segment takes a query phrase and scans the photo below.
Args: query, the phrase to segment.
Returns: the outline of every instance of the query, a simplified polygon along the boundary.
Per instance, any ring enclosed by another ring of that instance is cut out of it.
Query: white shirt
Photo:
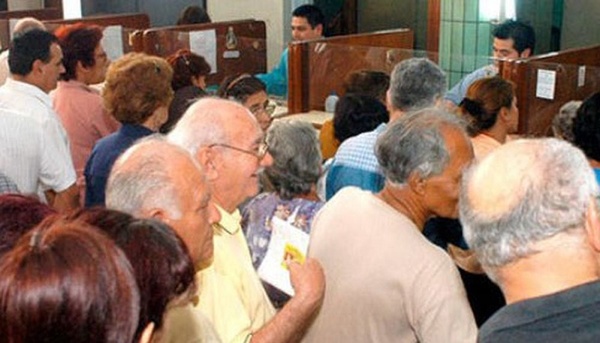
[[[39,193],[41,185],[44,189],[52,189],[58,192],[65,190],[75,181],[72,168],[59,161],[54,154],[53,145],[47,143],[47,138],[41,125],[32,119],[15,112],[0,107],[0,169],[11,179],[16,183],[22,193],[26,194]]]
[[[46,149],[58,167],[62,171],[62,175],[54,175],[54,181],[62,180],[60,182],[42,183],[42,186],[48,186],[42,190],[50,188],[58,192],[63,191],[71,185],[75,183],[76,177],[70,152],[69,144],[66,132],[53,108],[49,95],[37,87],[23,82],[8,78],[5,83],[0,89],[0,108],[11,110],[25,117],[32,119],[40,125],[44,133]],[[27,140],[28,136],[22,136],[21,141]],[[22,187],[21,191],[26,191]],[[56,185],[61,185],[57,188],[56,189]]]

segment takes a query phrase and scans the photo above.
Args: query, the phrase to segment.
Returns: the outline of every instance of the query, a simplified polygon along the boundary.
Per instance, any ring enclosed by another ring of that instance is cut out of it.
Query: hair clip
[[[161,69],[157,62],[153,62],[154,64],[155,70],[157,74],[160,74],[161,73]]]
[[[226,94],[228,94],[231,89],[236,85],[238,84],[243,80],[251,77],[251,75],[246,73],[244,73],[240,75],[232,81],[229,84],[226,88]]]

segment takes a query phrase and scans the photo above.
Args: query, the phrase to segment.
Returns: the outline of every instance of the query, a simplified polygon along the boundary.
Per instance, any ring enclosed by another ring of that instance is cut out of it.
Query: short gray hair
[[[212,97],[203,97],[190,106],[186,111],[173,129],[168,135],[168,140],[186,149],[195,156],[198,149],[212,144],[225,144],[230,143],[227,134],[227,126],[233,124],[227,122],[231,117],[224,111],[223,107],[238,108],[248,112],[249,116],[253,117],[247,109],[241,105],[233,101]]]
[[[574,119],[577,115],[577,111],[581,105],[583,101],[569,101],[563,105],[560,109],[558,114],[553,118],[552,123],[552,129],[554,137],[564,139],[569,142],[574,143],[573,125]]]
[[[391,75],[389,94],[391,105],[395,108],[404,112],[413,111],[428,107],[434,106],[437,100],[441,98],[445,92],[447,87],[446,77],[444,71],[438,66],[426,58],[412,58],[403,61],[396,65]]]
[[[111,171],[106,190],[106,204],[107,208],[119,210],[139,217],[145,209],[160,208],[168,212],[171,217],[175,219],[181,216],[179,197],[177,190],[172,178],[172,162],[178,158],[187,158],[197,166],[190,154],[184,149],[166,141],[162,136],[154,135],[137,143],[124,152],[115,163]]]
[[[573,236],[582,234],[585,220],[585,214],[592,198],[598,194],[598,187],[594,174],[582,152],[567,142],[552,138],[520,140],[507,143],[490,154],[477,165],[471,167],[463,176],[459,203],[460,215],[465,237],[485,269],[494,277],[495,269],[535,253],[535,249],[532,245],[560,233],[567,233]],[[488,198],[487,204],[484,200],[477,201],[472,199],[478,195]],[[477,192],[487,192],[484,196]],[[498,188],[492,189],[492,183]]]
[[[273,158],[273,165],[265,169],[266,176],[282,199],[290,199],[298,195],[307,194],[316,183],[320,175],[322,157],[316,131],[310,123],[298,121],[276,121],[267,132],[267,142],[270,154]]]
[[[375,149],[377,159],[387,180],[397,184],[404,184],[411,173],[416,172],[423,178],[428,178],[442,173],[449,161],[449,154],[445,145],[442,129],[449,126],[458,128],[464,132],[465,124],[461,119],[440,109],[434,108],[427,108],[417,112],[406,114],[393,122],[382,135],[378,138]]]

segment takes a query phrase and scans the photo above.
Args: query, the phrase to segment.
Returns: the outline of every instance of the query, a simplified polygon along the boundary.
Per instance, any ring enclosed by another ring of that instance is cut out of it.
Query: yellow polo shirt
[[[274,315],[275,311],[266,294],[259,278],[253,267],[247,243],[240,224],[241,216],[238,210],[231,214],[217,206],[221,216],[221,221],[213,227],[214,231],[214,256],[212,265],[198,272],[197,277],[199,292],[199,300],[197,306],[208,318],[213,324],[223,342],[243,342],[249,335],[264,326]]]

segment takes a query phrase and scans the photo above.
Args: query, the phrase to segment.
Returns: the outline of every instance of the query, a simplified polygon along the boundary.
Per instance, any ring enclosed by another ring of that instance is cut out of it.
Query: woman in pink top
[[[117,130],[120,125],[116,120],[105,111],[99,91],[89,86],[104,82],[105,76],[109,61],[105,52],[100,43],[103,35],[101,27],[79,23],[78,24],[63,26],[57,29],[55,33],[58,38],[63,54],[63,63],[66,71],[61,77],[56,89],[52,94],[54,108],[60,117],[69,137],[71,152],[78,179],[78,186],[85,190],[84,184],[83,171],[92,149],[97,140]]]
[[[517,106],[517,101],[514,90],[514,86],[511,82],[496,76],[497,77],[484,78],[476,81],[469,88],[465,97],[458,107],[460,111],[469,122],[469,129],[476,159],[481,159],[502,144],[506,142],[508,135],[517,132],[518,126],[519,112]]]

